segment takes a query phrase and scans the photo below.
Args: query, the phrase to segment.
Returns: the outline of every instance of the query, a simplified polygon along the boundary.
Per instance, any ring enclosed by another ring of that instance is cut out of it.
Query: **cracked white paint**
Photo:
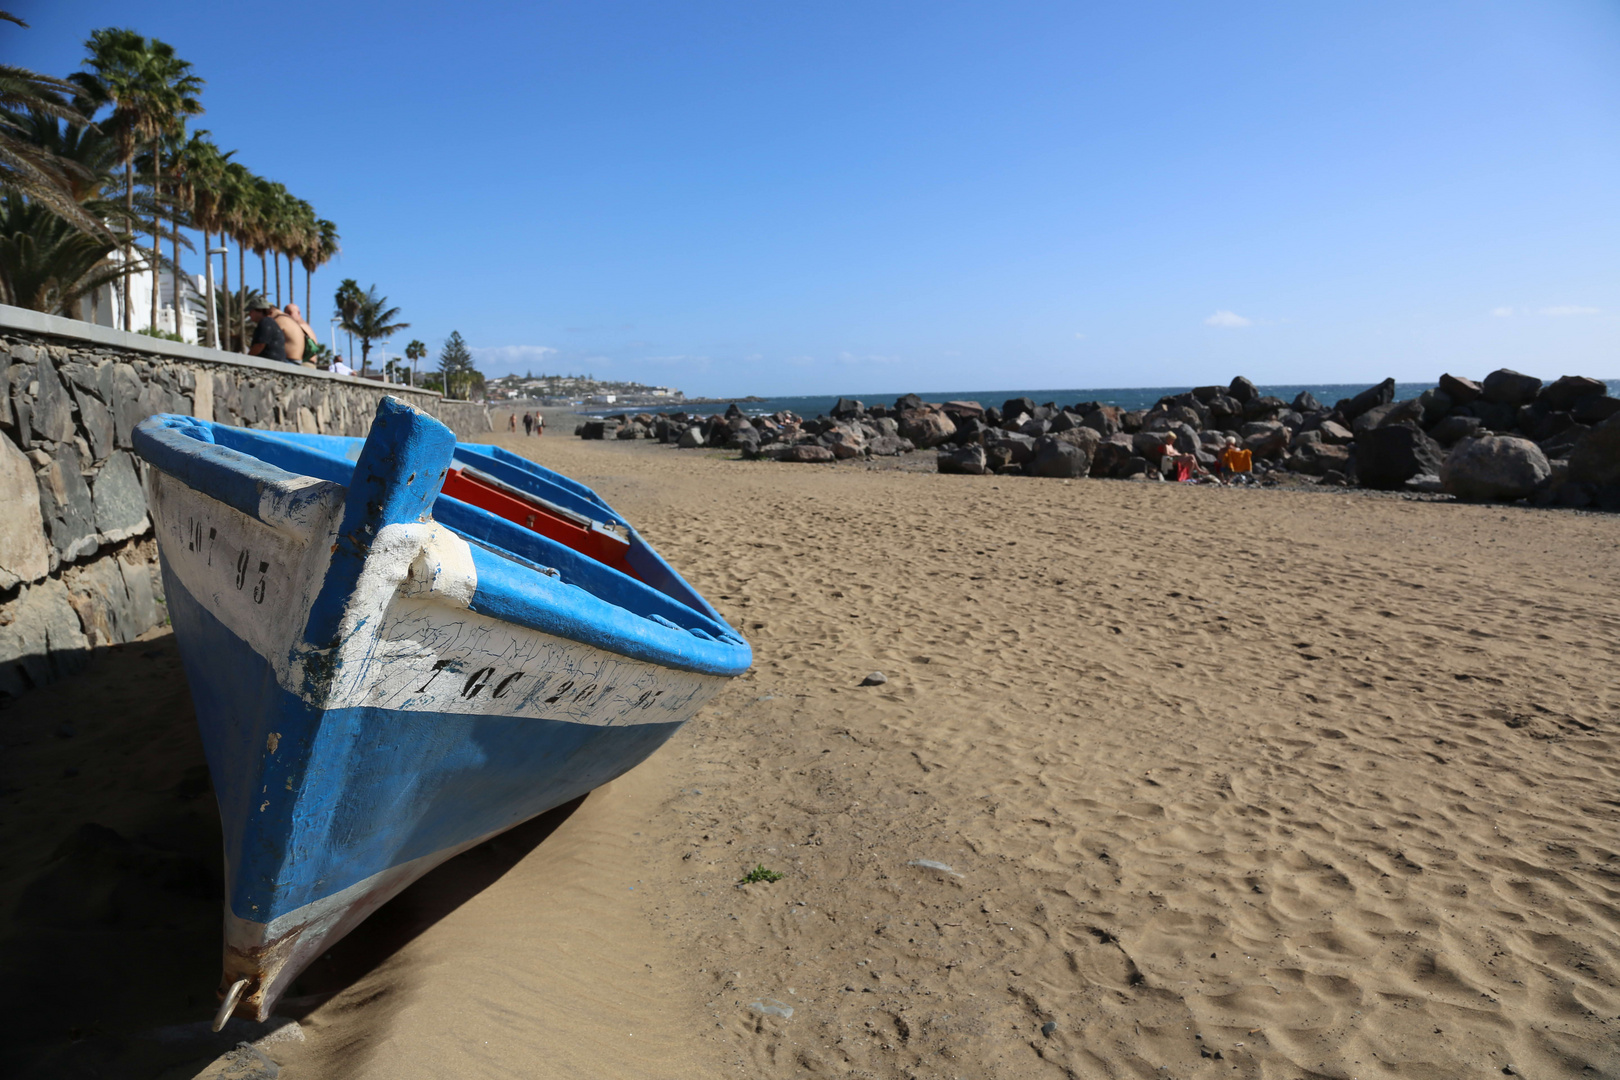
[[[327,709],[358,706],[555,719],[598,726],[684,721],[719,690],[725,677],[675,670],[468,611],[478,584],[470,546],[454,533],[431,521],[388,525],[378,532],[341,619],[331,678],[313,704]],[[268,661],[281,687],[302,697],[310,693],[304,666],[313,656],[302,638],[311,606],[328,569],[343,507],[344,488],[306,477],[264,488],[260,508],[270,522],[256,520],[153,469],[150,497],[164,561],[193,597]],[[549,577],[539,584],[545,588],[576,588]]]

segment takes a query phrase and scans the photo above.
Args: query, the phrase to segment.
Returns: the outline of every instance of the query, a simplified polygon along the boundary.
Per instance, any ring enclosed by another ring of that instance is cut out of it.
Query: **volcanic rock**
[[[1569,478],[1571,482],[1602,485],[1620,483],[1620,412],[1589,430],[1574,447],[1569,458]]]
[[[1571,411],[1573,417],[1577,422],[1585,424],[1598,424],[1620,412],[1620,398],[1603,395],[1591,395],[1578,400]]]
[[[1534,400],[1541,389],[1541,379],[1504,368],[1487,375],[1482,385],[1484,400],[1508,406],[1515,409]]]
[[[1514,500],[1530,496],[1552,473],[1546,454],[1534,443],[1524,438],[1492,435],[1460,442],[1450,453],[1439,473],[1445,491],[1467,501]]]
[[[769,451],[768,455],[781,462],[798,463],[827,463],[835,460],[835,455],[828,448],[814,444],[807,443],[782,447],[778,450]]]
[[[1358,479],[1361,486],[1383,490],[1400,490],[1408,479],[1421,474],[1439,474],[1444,454],[1438,443],[1416,428],[1405,424],[1395,424],[1358,433],[1355,443]]]
[[[1483,392],[1480,384],[1467,378],[1444,373],[1439,380],[1439,389],[1445,392],[1456,405],[1466,405],[1480,398]]]
[[[1478,417],[1454,414],[1448,416],[1433,427],[1429,433],[1433,438],[1443,446],[1450,446],[1465,438],[1475,437],[1486,432],[1483,423]]]
[[[908,440],[893,435],[883,434],[871,439],[868,445],[869,453],[874,456],[892,456],[913,451],[916,446]]]
[[[984,448],[977,445],[969,445],[950,450],[940,450],[937,456],[937,468],[940,473],[966,475],[982,475],[989,471],[987,467],[987,456]]]
[[[1351,399],[1340,404],[1339,409],[1346,421],[1351,422],[1376,406],[1388,404],[1394,400],[1395,382],[1394,378],[1388,378],[1379,384],[1361,392]]]
[[[864,403],[856,399],[841,398],[832,406],[831,415],[836,418],[843,419],[857,416],[865,411]]]
[[[955,425],[945,413],[919,409],[912,409],[901,412],[899,420],[899,433],[919,447],[933,447],[949,441],[956,431]]]
[[[1607,384],[1597,378],[1565,375],[1542,388],[1537,399],[1538,403],[1543,403],[1552,411],[1570,411],[1580,399],[1594,395],[1605,395],[1607,391]]]

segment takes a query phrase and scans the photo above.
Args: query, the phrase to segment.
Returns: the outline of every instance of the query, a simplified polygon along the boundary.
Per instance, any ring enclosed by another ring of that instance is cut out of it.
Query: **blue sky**
[[[950,3],[301,3],[255,6],[12,0],[33,29],[0,28],[6,58],[60,74],[77,67],[89,29],[120,24],[171,42],[208,82],[202,125],[252,169],[282,182],[340,225],[344,254],[315,280],[321,316],[341,276],[379,285],[406,318],[432,350],[459,328],[488,372],[565,371],[667,384],[702,394],[866,393],[958,388],[1195,385],[1242,374],[1275,383],[1432,379],[1445,369],[1478,377],[1502,364],[1541,375],[1620,376],[1620,11],[1614,2]]]

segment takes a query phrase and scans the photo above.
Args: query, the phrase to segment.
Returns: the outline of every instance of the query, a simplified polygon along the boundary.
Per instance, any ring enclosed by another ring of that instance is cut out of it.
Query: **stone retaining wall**
[[[144,464],[131,451],[131,431],[142,419],[159,412],[181,413],[243,427],[352,436],[365,436],[381,396],[392,393],[441,419],[462,438],[493,430],[488,411],[482,403],[447,401],[430,392],[326,373],[153,338],[0,305],[0,654],[0,703],[79,668],[97,647],[129,641],[166,619],[144,489]]]

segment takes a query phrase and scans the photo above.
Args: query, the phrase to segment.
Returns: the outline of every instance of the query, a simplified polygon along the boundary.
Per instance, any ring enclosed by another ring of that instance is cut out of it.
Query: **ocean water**
[[[1015,397],[1030,397],[1038,404],[1053,402],[1063,405],[1094,401],[1127,409],[1147,409],[1161,398],[1187,392],[1191,387],[1172,387],[1006,390],[964,390],[916,392],[926,401],[968,400],[999,408],[1005,400]],[[854,397],[867,405],[882,403],[891,405],[901,394],[792,396],[768,398],[760,401],[738,403],[749,416],[788,410],[806,418],[828,413],[840,396]],[[1309,384],[1271,385],[1259,384],[1260,392],[1290,402],[1303,390],[1309,391],[1324,405],[1330,407],[1341,399],[1352,397],[1374,384]],[[723,412],[727,405],[674,405],[655,407],[636,406],[633,411],[650,413],[683,411],[701,414]],[[1436,384],[1432,383],[1396,383],[1396,401],[1414,397]],[[606,406],[580,410],[591,415],[608,415],[626,410],[622,407]],[[1620,397],[1620,380],[1608,380],[1609,392]]]

